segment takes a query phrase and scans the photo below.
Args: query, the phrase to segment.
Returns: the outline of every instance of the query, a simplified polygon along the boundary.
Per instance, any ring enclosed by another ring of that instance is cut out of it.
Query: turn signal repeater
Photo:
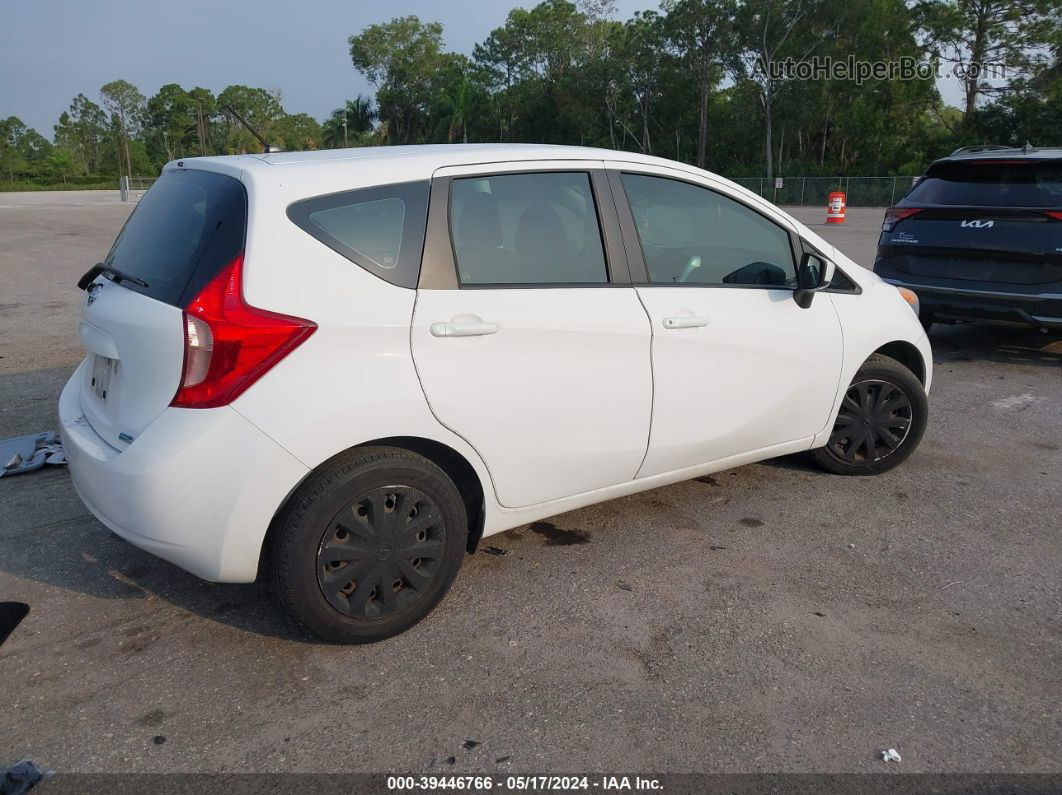
[[[243,298],[242,285],[243,256],[242,252],[223,268],[188,305],[183,314],[184,360],[181,383],[170,405],[183,408],[211,408],[229,404],[302,343],[318,328],[312,321],[251,307]]]
[[[898,286],[897,289],[901,296],[911,307],[917,317],[919,315],[920,307],[920,302],[916,293],[908,288]]]

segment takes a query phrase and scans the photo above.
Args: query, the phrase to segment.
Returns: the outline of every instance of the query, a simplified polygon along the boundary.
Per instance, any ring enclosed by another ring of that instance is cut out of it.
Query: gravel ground
[[[554,517],[489,539],[504,554],[469,557],[451,595],[430,618],[403,636],[365,648],[323,646],[295,632],[258,586],[209,585],[119,540],[88,515],[61,469],[0,480],[0,599],[28,602],[32,612],[0,649],[4,708],[0,728],[0,764],[28,756],[44,767],[75,772],[273,771],[532,772],[594,771],[715,772],[876,772],[885,769],[876,752],[896,747],[905,772],[1060,772],[1062,665],[1062,495],[1062,340],[1028,332],[968,324],[933,331],[937,368],[929,429],[920,450],[900,469],[873,479],[823,475],[797,456],[750,466]],[[107,195],[0,195],[0,438],[53,428],[57,393],[81,355],[75,332],[78,276],[102,256],[130,209]],[[850,209],[845,227],[825,227],[818,208],[794,210],[866,266],[871,264],[881,210]]]

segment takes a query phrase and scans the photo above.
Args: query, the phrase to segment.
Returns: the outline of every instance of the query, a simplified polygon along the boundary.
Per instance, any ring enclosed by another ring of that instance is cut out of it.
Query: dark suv
[[[932,322],[974,319],[1029,326],[1040,329],[1062,329],[1062,147],[1036,149],[1028,145],[1020,149],[997,146],[967,147],[933,163],[904,199],[886,211],[873,270],[886,281],[913,289],[920,298],[922,323],[927,329]]]

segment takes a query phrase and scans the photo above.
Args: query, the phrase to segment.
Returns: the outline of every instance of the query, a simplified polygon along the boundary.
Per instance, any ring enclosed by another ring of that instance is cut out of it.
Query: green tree
[[[18,117],[12,116],[0,121],[0,169],[7,173],[9,181],[14,181],[15,172],[21,173],[26,164],[21,152],[21,142],[27,131],[25,124]]]
[[[422,23],[417,16],[405,16],[383,24],[371,25],[360,34],[349,37],[350,54],[353,66],[377,88],[377,103],[381,120],[387,123],[388,134],[394,143],[415,143],[418,134],[426,125],[426,115],[434,97],[437,70],[444,64],[441,50],[443,26],[438,23]]]
[[[732,67],[736,78],[751,81],[757,88],[763,116],[765,176],[770,180],[774,175],[774,137],[773,133],[775,105],[787,79],[779,70],[779,65],[790,59],[799,62],[808,59],[816,49],[837,32],[823,0],[762,0],[754,5],[744,4],[737,9],[736,26],[739,54]]]
[[[285,114],[276,121],[273,127],[270,143],[274,143],[282,148],[291,151],[319,149],[322,144],[322,127],[313,117],[304,113],[297,114]]]
[[[285,115],[278,93],[237,84],[226,87],[217,97],[217,109],[223,113],[228,107],[233,109],[269,142],[274,124]],[[229,154],[255,152],[261,151],[261,146],[257,139],[236,119],[225,112],[225,122],[222,127],[223,139],[220,144],[222,151]]]
[[[84,174],[96,173],[101,171],[103,148],[108,131],[106,114],[100,106],[90,100],[83,94],[78,94],[72,102],[68,111],[63,112],[54,128],[54,140],[56,145],[71,152],[72,159],[78,172]]]
[[[359,95],[354,99],[346,101],[343,107],[334,110],[322,125],[322,138],[324,146],[330,148],[349,147],[351,140],[357,145],[363,145],[368,135],[373,129],[373,123],[376,118],[376,112],[370,98]]]
[[[943,61],[952,65],[956,75],[961,79],[965,102],[965,116],[970,118],[982,96],[996,95],[1007,90],[1007,85],[995,86],[987,78],[996,64],[1004,66],[1010,80],[1028,76],[1047,61],[1050,46],[1058,41],[1062,4],[1059,0],[920,0],[914,5],[915,19],[930,46]]]
[[[145,99],[135,86],[124,80],[116,80],[101,86],[100,93],[103,106],[111,113],[111,128],[115,136],[119,153],[125,152],[124,173],[129,175],[133,173],[132,161],[130,151],[130,141],[140,132]],[[119,169],[122,170],[122,163],[119,157]]]
[[[667,36],[687,66],[693,69],[697,78],[698,128],[695,164],[702,169],[705,165],[709,130],[708,112],[711,92],[721,80],[725,66],[733,62],[734,55],[736,4],[733,0],[665,0]]]

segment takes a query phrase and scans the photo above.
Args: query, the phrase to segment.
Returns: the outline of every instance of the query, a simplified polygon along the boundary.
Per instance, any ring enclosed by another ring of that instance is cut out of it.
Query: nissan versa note
[[[909,457],[925,431],[932,359],[913,293],[886,284],[770,203],[724,179],[679,163],[616,151],[525,145],[468,145],[358,149],[189,159],[170,163],[130,217],[104,261],[85,274],[80,337],[88,353],[61,394],[59,412],[74,485],[86,505],[105,525],[130,542],[207,580],[240,584],[269,573],[282,603],[309,631],[337,642],[372,642],[405,630],[432,611],[482,537],[560,512],[771,457],[807,450],[830,473],[872,476]]]

